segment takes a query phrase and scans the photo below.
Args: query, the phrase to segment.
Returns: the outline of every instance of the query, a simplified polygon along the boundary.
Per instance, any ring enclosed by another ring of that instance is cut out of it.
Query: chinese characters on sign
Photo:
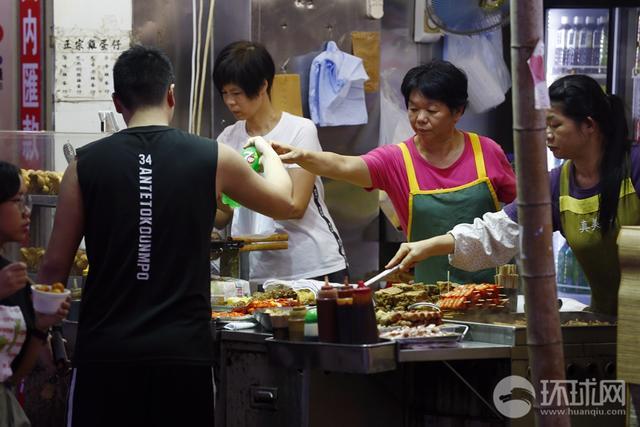
[[[41,129],[42,97],[41,45],[41,3],[37,0],[22,0],[20,4],[20,47],[21,103],[20,114],[21,126],[23,130],[36,131]]]
[[[109,32],[69,30],[64,28],[55,28],[56,47],[55,94],[56,101],[110,101],[113,90],[113,85],[111,73],[115,61],[121,52],[129,46],[129,33],[121,31]]]
[[[20,43],[19,47],[20,59],[19,73],[20,77],[20,126],[23,131],[38,131],[42,129],[43,94],[42,90],[43,74],[42,69],[41,52],[43,36],[42,31],[42,2],[38,0],[21,0],[19,8],[19,20],[18,25],[20,36]],[[27,169],[42,169],[44,165],[44,147],[36,142],[36,136],[22,138],[19,161],[20,167]]]

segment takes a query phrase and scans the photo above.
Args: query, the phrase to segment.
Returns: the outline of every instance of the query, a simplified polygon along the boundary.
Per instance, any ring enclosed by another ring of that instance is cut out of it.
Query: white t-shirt
[[[324,201],[324,188],[320,177],[316,177],[314,190],[304,216],[296,220],[275,220],[243,207],[235,209],[231,231],[231,235],[256,234],[287,233],[289,237],[288,250],[254,251],[250,253],[250,279],[261,283],[272,278],[288,280],[312,278],[335,272],[346,268],[346,256],[341,239]],[[272,140],[314,151],[322,151],[315,126],[310,120],[283,112],[280,121],[269,133],[263,136],[267,141]],[[242,120],[226,128],[217,139],[218,143],[223,143],[240,152],[249,137],[246,131],[246,122]],[[298,168],[298,165],[292,164],[286,168]]]

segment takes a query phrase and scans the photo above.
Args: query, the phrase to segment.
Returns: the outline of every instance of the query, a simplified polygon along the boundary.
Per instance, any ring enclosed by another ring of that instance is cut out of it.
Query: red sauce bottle
[[[316,299],[318,320],[318,335],[319,341],[326,342],[338,342],[337,321],[337,312],[336,314],[338,293],[335,288],[329,285],[327,280],[325,280],[325,284],[319,291]]]
[[[360,281],[357,288],[353,290],[353,297],[352,320],[354,328],[354,332],[352,338],[352,343],[357,344],[372,344],[378,342],[378,332],[373,304],[372,297],[372,289],[364,285],[364,282]]]

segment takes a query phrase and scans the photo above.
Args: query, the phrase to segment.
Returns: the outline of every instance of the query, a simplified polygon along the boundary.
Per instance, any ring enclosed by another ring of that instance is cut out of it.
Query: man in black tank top
[[[154,48],[136,46],[123,53],[114,66],[114,104],[128,125],[127,129],[82,147],[65,173],[61,186],[54,226],[39,277],[41,283],[65,282],[77,247],[84,236],[90,267],[82,298],[68,410],[68,426],[208,426],[213,425],[212,339],[210,330],[209,247],[218,198],[224,192],[247,207],[276,218],[286,217],[292,211],[291,182],[277,155],[263,139],[250,140],[261,152],[265,171],[264,178],[252,171],[238,153],[213,141],[169,127],[175,107],[173,68],[165,54]]]

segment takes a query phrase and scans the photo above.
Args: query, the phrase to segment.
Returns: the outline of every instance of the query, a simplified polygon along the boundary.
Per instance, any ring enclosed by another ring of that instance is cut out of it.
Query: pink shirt
[[[396,144],[379,147],[362,156],[368,167],[373,185],[371,189],[382,189],[388,194],[397,213],[403,230],[406,234],[409,213],[408,208],[409,186],[406,169],[401,150]],[[470,138],[465,132],[465,145],[462,155],[449,167],[444,169],[438,168],[428,163],[418,152],[412,137],[405,141],[413,162],[420,190],[431,190],[455,187],[477,180],[477,172]],[[500,201],[504,203],[509,203],[515,199],[516,194],[515,175],[501,147],[490,138],[479,136],[487,173]]]

